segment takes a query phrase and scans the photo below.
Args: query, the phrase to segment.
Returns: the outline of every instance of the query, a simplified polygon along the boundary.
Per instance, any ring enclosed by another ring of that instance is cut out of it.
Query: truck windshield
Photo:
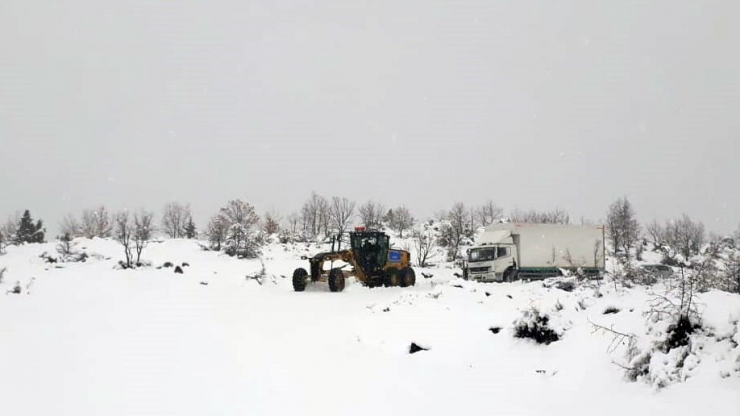
[[[496,247],[491,247],[489,248],[474,248],[469,251],[469,261],[472,262],[489,261],[494,260],[496,251]]]

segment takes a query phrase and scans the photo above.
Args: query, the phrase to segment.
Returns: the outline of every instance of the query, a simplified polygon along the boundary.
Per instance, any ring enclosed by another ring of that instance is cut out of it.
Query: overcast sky
[[[273,207],[285,213],[298,208],[312,191],[359,200],[378,199],[389,205],[404,204],[423,217],[460,200],[473,205],[491,199],[506,209],[563,208],[576,218],[602,219],[610,202],[623,195],[631,199],[641,220],[675,218],[685,211],[714,231],[733,231],[740,221],[740,1],[714,1],[496,1],[426,0],[308,1],[0,0],[0,218],[25,208],[54,228],[64,214],[103,203],[113,210],[144,207],[159,212],[166,201],[191,202],[200,226],[229,199],[243,198],[263,212]]]

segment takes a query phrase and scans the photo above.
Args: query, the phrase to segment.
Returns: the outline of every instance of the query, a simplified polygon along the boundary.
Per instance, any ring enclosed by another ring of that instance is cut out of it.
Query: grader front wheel
[[[344,275],[340,269],[332,269],[329,274],[328,281],[329,287],[331,292],[340,292],[344,289],[345,285],[345,279]]]
[[[308,274],[306,270],[302,268],[297,268],[293,274],[293,287],[296,292],[300,292],[304,291],[306,286]]]

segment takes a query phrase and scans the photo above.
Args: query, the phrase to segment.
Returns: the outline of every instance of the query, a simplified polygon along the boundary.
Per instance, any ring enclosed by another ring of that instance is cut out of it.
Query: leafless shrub
[[[73,236],[68,232],[63,234],[63,235],[59,237],[59,242],[56,247],[57,252],[64,257],[70,256],[76,253],[74,249],[75,245],[73,241]]]
[[[641,355],[637,345],[637,337],[635,334],[622,332],[615,330],[613,325],[609,328],[592,322],[589,317],[587,320],[593,327],[593,332],[602,332],[613,335],[612,340],[606,351],[613,354],[620,346],[626,345],[626,356],[628,364],[621,364],[613,361],[613,363],[625,370],[626,377],[632,381],[636,381],[641,375],[646,375],[649,371],[649,354],[647,360],[643,359],[638,359]]]
[[[534,307],[524,311],[522,316],[517,319],[513,324],[514,333],[514,337],[519,338],[531,339],[538,343],[547,345],[560,339],[560,335],[550,327],[550,316]]]
[[[686,259],[679,264],[679,271],[677,284],[668,288],[665,294],[653,294],[645,315],[649,318],[661,319],[668,317],[676,324],[687,323],[696,324],[700,323],[701,319],[696,300],[697,294],[707,287],[707,281],[714,273],[714,263],[717,258],[717,247],[709,246],[702,257],[694,260]]]

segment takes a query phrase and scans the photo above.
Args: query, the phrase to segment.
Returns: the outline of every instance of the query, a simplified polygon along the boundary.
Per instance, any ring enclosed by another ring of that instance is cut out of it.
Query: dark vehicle
[[[668,278],[672,276],[674,272],[672,268],[668,266],[660,264],[645,264],[638,267],[639,272],[642,274],[656,279],[661,278]]]

